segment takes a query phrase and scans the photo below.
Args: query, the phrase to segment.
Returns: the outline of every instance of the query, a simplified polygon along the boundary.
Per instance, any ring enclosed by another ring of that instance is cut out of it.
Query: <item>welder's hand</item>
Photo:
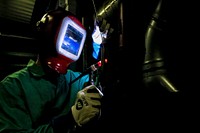
[[[94,85],[89,85],[82,90],[78,92],[75,104],[72,107],[72,112],[74,119],[77,124],[77,125],[81,126],[87,123],[91,120],[94,120],[95,118],[99,118],[101,111],[101,100],[102,96],[101,93],[98,88]]]
[[[92,34],[92,36],[93,42],[100,45],[101,44],[103,40],[102,33],[101,33],[98,25],[95,25],[94,30]]]
[[[110,23],[109,23],[104,19],[100,17],[96,17],[98,18],[95,18],[94,23],[94,29],[92,35],[93,42],[97,43],[98,44],[102,44],[100,43],[105,42],[105,39],[106,41],[109,36],[110,38],[111,32],[112,34],[114,30],[115,29],[111,28]]]
[[[103,41],[104,43],[109,37],[110,39],[111,35],[114,31],[114,30],[110,23],[105,19],[100,16],[97,16],[96,21],[95,19],[95,23],[99,26],[100,31],[102,35]]]

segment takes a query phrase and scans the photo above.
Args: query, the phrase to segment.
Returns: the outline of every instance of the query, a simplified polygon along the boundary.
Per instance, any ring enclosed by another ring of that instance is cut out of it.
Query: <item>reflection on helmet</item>
[[[40,43],[40,56],[45,59],[45,63],[51,68],[59,73],[66,73],[68,65],[78,59],[81,53],[86,37],[86,31],[84,27],[78,19],[70,12],[65,10],[59,9],[51,11],[50,11],[43,16],[40,21],[39,20],[36,24],[39,36]]]

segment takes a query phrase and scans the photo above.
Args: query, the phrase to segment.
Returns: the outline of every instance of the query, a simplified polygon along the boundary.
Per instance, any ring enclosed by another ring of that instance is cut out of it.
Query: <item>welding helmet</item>
[[[48,12],[36,23],[36,27],[40,44],[40,48],[39,55],[44,59],[42,59],[45,63],[47,65],[52,69],[58,72],[63,74],[67,72],[67,68],[69,64],[79,59],[80,55],[82,51],[83,47],[86,37],[86,31],[84,27],[80,21],[70,12],[63,9],[56,9],[58,10],[53,10]]]

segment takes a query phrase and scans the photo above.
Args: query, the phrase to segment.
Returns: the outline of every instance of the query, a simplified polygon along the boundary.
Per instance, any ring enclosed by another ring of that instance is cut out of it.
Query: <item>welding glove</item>
[[[77,93],[77,97],[75,103],[72,107],[71,109],[73,117],[78,126],[80,126],[80,127],[85,124],[96,118],[97,120],[100,116],[101,112],[101,101],[102,95],[99,89],[94,85],[89,85],[82,90]]]
[[[95,20],[94,25],[100,26],[99,27],[102,37],[103,41],[103,43],[111,37],[111,35],[114,31],[113,27],[111,27],[111,24],[105,19],[99,16],[97,16],[97,18]]]
[[[113,28],[110,28],[110,24],[109,23],[108,24],[106,20],[99,17],[95,19],[94,24],[94,29],[92,34],[93,44],[93,52],[92,54],[95,59],[98,59],[101,46],[101,44],[106,42],[108,35],[110,36],[110,34],[114,31]]]
[[[103,38],[99,28],[100,27],[96,25],[94,30],[92,34],[93,44],[93,53],[92,54],[95,59],[98,59],[101,46],[100,45],[102,44]]]
[[[92,36],[93,42],[99,45],[101,44],[103,40],[102,33],[101,34],[100,29],[98,25],[95,25],[94,30],[92,34]]]

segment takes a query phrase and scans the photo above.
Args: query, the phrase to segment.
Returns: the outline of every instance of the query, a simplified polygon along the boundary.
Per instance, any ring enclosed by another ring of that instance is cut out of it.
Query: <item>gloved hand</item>
[[[92,34],[93,43],[94,41],[95,43],[100,45],[102,43],[103,39],[103,38],[98,25],[96,25]]]
[[[77,97],[75,103],[72,107],[71,110],[72,110],[72,114],[77,125],[81,127],[83,125],[87,123],[95,118],[99,118],[101,111],[100,109],[101,105],[101,101],[102,95],[99,89],[94,85],[89,85],[82,90],[77,93]]]
[[[102,17],[99,17],[95,19],[94,24],[94,29],[92,35],[93,42],[100,45],[100,44],[106,40],[109,35],[110,37],[110,35],[114,30],[114,29],[110,27],[110,23],[106,23],[108,22],[106,20],[101,18]]]
[[[92,34],[93,44],[93,53],[92,54],[95,59],[98,59],[100,48],[101,46],[100,45],[102,44],[103,40],[103,38],[99,28],[99,26],[95,25],[95,28]]]
[[[93,44],[93,52],[92,54],[95,59],[98,59],[100,51],[101,46],[99,46],[103,43],[105,43],[108,37],[109,35],[110,37],[110,34],[114,31],[113,28],[110,28],[110,24],[109,23],[108,24],[106,20],[101,18],[102,17],[99,17],[95,19],[94,24],[94,29],[92,34]]]

